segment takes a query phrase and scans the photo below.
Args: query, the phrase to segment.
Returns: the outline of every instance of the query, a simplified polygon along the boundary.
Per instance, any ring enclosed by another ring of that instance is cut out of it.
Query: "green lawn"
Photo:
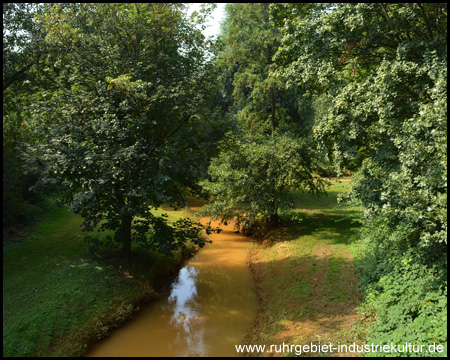
[[[40,219],[39,223],[28,230],[29,234],[25,238],[4,245],[3,252],[3,356],[43,356],[48,355],[79,356],[84,354],[88,346],[106,334],[110,328],[116,326],[128,317],[144,302],[149,300],[155,296],[153,288],[158,288],[172,275],[176,272],[181,260],[181,253],[169,260],[155,253],[149,258],[135,256],[132,265],[127,265],[113,258],[94,256],[89,253],[80,228],[82,219],[65,208],[51,206],[48,212]],[[175,219],[180,217],[185,213],[179,212],[168,212]]]
[[[358,288],[358,279],[353,266],[353,255],[357,250],[355,242],[358,237],[358,220],[361,208],[337,203],[338,194],[349,190],[352,178],[345,178],[338,182],[333,180],[326,197],[316,197],[300,192],[293,193],[296,208],[283,215],[284,227],[269,234],[262,243],[253,243],[248,250],[249,264],[254,276],[261,302],[261,308],[254,326],[248,334],[246,340],[248,344],[285,344],[335,343],[353,343],[362,341],[361,330],[358,326],[359,318],[356,309],[361,300]],[[296,354],[287,352],[278,354],[286,356]],[[312,356],[338,354],[308,354]]]

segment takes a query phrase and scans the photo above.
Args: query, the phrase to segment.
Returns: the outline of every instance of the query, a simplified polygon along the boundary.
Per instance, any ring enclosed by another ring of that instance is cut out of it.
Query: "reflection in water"
[[[177,281],[172,286],[172,290],[168,300],[170,305],[174,303],[174,313],[171,319],[172,323],[178,326],[182,325],[186,333],[189,333],[189,325],[192,319],[196,314],[193,302],[194,298],[197,294],[197,290],[195,282],[195,278],[198,273],[196,269],[191,266],[187,266],[181,269]]]
[[[172,284],[172,290],[168,300],[169,306],[172,306],[174,312],[171,318],[170,322],[177,331],[176,342],[177,348],[183,350],[178,356],[190,356],[188,355],[207,356],[206,347],[204,339],[204,331],[201,329],[194,330],[195,325],[200,325],[202,321],[195,306],[195,298],[197,294],[196,277],[199,271],[189,265],[182,268],[175,283]]]
[[[208,235],[213,243],[207,244],[191,259],[187,261],[180,271],[177,279],[171,286],[170,296],[160,298],[141,311],[137,316],[115,331],[107,338],[98,344],[87,354],[90,356],[238,356],[234,345],[240,344],[254,318],[258,304],[254,289],[251,274],[246,265],[246,257],[245,252],[249,239],[239,234],[233,233],[233,225],[229,224],[220,234]]]

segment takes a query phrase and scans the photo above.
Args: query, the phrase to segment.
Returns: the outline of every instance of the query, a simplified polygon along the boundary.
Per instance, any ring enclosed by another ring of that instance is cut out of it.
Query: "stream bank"
[[[112,253],[95,256],[89,254],[83,238],[85,234],[81,230],[82,218],[65,208],[52,204],[32,226],[26,227],[26,235],[3,246],[3,356],[83,356],[89,347],[132,316],[140,308],[157,297],[154,290],[161,292],[166,282],[171,283],[175,278],[185,257],[192,257],[193,248],[178,252],[174,258],[168,259],[155,253],[145,257],[133,252],[133,263],[125,264]],[[159,211],[165,212],[175,220],[190,215],[185,211]]]
[[[360,217],[360,208],[337,203],[338,194],[349,190],[351,178],[344,178],[339,182],[334,180],[328,191],[328,196],[319,198],[299,192],[294,192],[295,208],[288,214],[284,214],[283,219],[284,226],[268,234],[264,241],[250,244],[248,251],[249,266],[253,274],[261,306],[256,319],[245,339],[246,344],[266,345],[266,350],[272,345],[279,345],[340,344],[362,344],[367,329],[362,316],[356,311],[362,299],[358,287],[359,279],[355,271],[353,263],[358,250],[358,223],[354,221]],[[253,352],[252,356],[299,356],[295,352],[274,350],[266,353]],[[311,353],[303,353],[302,356],[358,356],[359,354],[349,352],[335,353]]]
[[[183,265],[175,282],[170,286],[170,294],[151,303],[134,317],[89,351],[88,356],[237,356],[235,345],[242,344],[242,340],[253,321],[259,305],[254,288],[251,274],[247,266],[246,250],[250,239],[233,231],[233,223],[226,226],[220,225],[223,232],[207,235],[213,242],[203,248]],[[204,218],[200,221],[205,224],[209,218]],[[212,227],[218,226],[218,222],[213,222]]]

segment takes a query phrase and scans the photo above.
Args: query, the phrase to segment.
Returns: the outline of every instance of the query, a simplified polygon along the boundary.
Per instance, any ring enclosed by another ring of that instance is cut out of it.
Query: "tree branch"
[[[46,53],[45,51],[40,53],[32,60],[32,61],[13,74],[9,77],[7,77],[3,83],[3,92],[11,85],[16,81],[20,79],[21,76],[35,64],[42,55]]]

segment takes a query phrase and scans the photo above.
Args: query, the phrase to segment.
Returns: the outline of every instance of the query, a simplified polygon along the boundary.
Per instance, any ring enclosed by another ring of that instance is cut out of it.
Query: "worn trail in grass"
[[[327,197],[317,198],[299,193],[294,194],[296,209],[290,214],[285,216],[285,227],[270,234],[267,240],[260,244],[254,244],[248,249],[249,265],[254,275],[261,301],[261,307],[257,319],[246,340],[247,344],[265,344],[267,349],[272,345],[287,344],[291,345],[322,344],[347,344],[355,342],[360,343],[360,334],[354,329],[358,319],[356,308],[362,300],[358,291],[358,279],[354,272],[352,252],[357,251],[354,244],[357,234],[359,208],[337,204],[337,193],[348,191],[351,179],[346,177],[339,182],[333,181]],[[302,355],[319,356],[354,355],[356,354],[332,353],[306,353]],[[275,352],[255,355],[296,355],[286,352]]]

